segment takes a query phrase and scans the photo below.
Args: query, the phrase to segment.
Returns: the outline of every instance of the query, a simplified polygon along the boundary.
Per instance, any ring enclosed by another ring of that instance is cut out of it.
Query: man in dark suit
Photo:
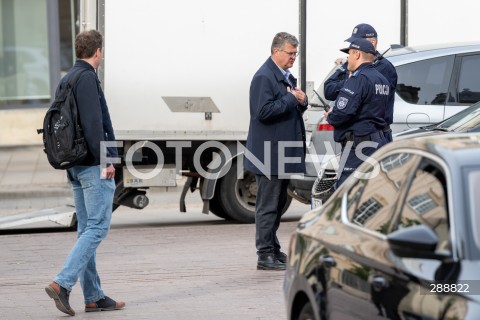
[[[296,86],[297,80],[290,74],[289,70],[293,65],[298,54],[298,41],[296,37],[285,32],[281,32],[275,35],[271,47],[271,55],[255,74],[252,80],[250,88],[250,124],[247,142],[247,152],[245,162],[245,169],[256,175],[257,190],[255,222],[256,226],[256,246],[258,258],[257,269],[266,270],[284,270],[286,266],[286,254],[280,251],[280,244],[276,235],[280,222],[282,212],[287,200],[287,190],[290,176],[294,174],[303,174],[305,170],[305,131],[302,114],[306,110],[308,103],[305,93]]]

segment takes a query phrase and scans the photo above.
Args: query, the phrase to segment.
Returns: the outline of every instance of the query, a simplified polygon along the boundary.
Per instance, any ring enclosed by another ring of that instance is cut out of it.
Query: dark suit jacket
[[[269,57],[253,77],[250,88],[250,123],[246,149],[252,154],[246,153],[244,163],[246,169],[256,174],[269,175],[287,175],[305,173],[305,129],[302,116],[307,107],[299,105],[294,95],[287,91],[288,83],[273,60]],[[294,77],[290,76],[290,81],[295,87],[297,82]],[[265,141],[270,147],[265,147]],[[255,162],[256,157],[260,163]]]

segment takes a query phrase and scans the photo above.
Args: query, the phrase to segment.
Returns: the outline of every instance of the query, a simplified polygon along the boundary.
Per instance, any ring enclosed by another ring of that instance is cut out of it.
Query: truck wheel
[[[232,219],[225,211],[225,210],[221,204],[220,193],[222,179],[221,179],[217,181],[215,188],[215,192],[213,197],[209,202],[209,211],[213,213],[215,215],[226,220],[232,220]]]
[[[236,221],[242,223],[254,223],[255,219],[255,209],[257,189],[255,174],[244,170],[244,179],[237,179],[237,163],[234,162],[228,173],[221,180],[221,188],[216,189],[220,191],[220,201],[221,205],[225,210],[226,214]],[[288,208],[291,202],[291,197],[288,197],[287,202],[282,213],[283,214]]]

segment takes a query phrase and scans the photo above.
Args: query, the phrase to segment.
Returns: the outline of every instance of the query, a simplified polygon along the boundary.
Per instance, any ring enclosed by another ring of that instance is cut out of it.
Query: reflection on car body
[[[477,319],[480,312],[480,220],[480,163],[480,133],[424,136],[394,141],[374,154],[375,164],[364,163],[331,197],[323,206],[305,214],[291,238],[284,287],[288,319]],[[468,293],[459,291],[459,284],[468,284],[473,289]],[[432,285],[440,287],[439,292],[432,291]]]

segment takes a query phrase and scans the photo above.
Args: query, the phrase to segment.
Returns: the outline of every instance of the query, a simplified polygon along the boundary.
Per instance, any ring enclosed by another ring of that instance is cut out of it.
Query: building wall
[[[0,110],[0,146],[38,145],[42,144],[41,135],[37,134],[36,130],[42,127],[46,109],[40,109],[36,108],[34,109]]]

